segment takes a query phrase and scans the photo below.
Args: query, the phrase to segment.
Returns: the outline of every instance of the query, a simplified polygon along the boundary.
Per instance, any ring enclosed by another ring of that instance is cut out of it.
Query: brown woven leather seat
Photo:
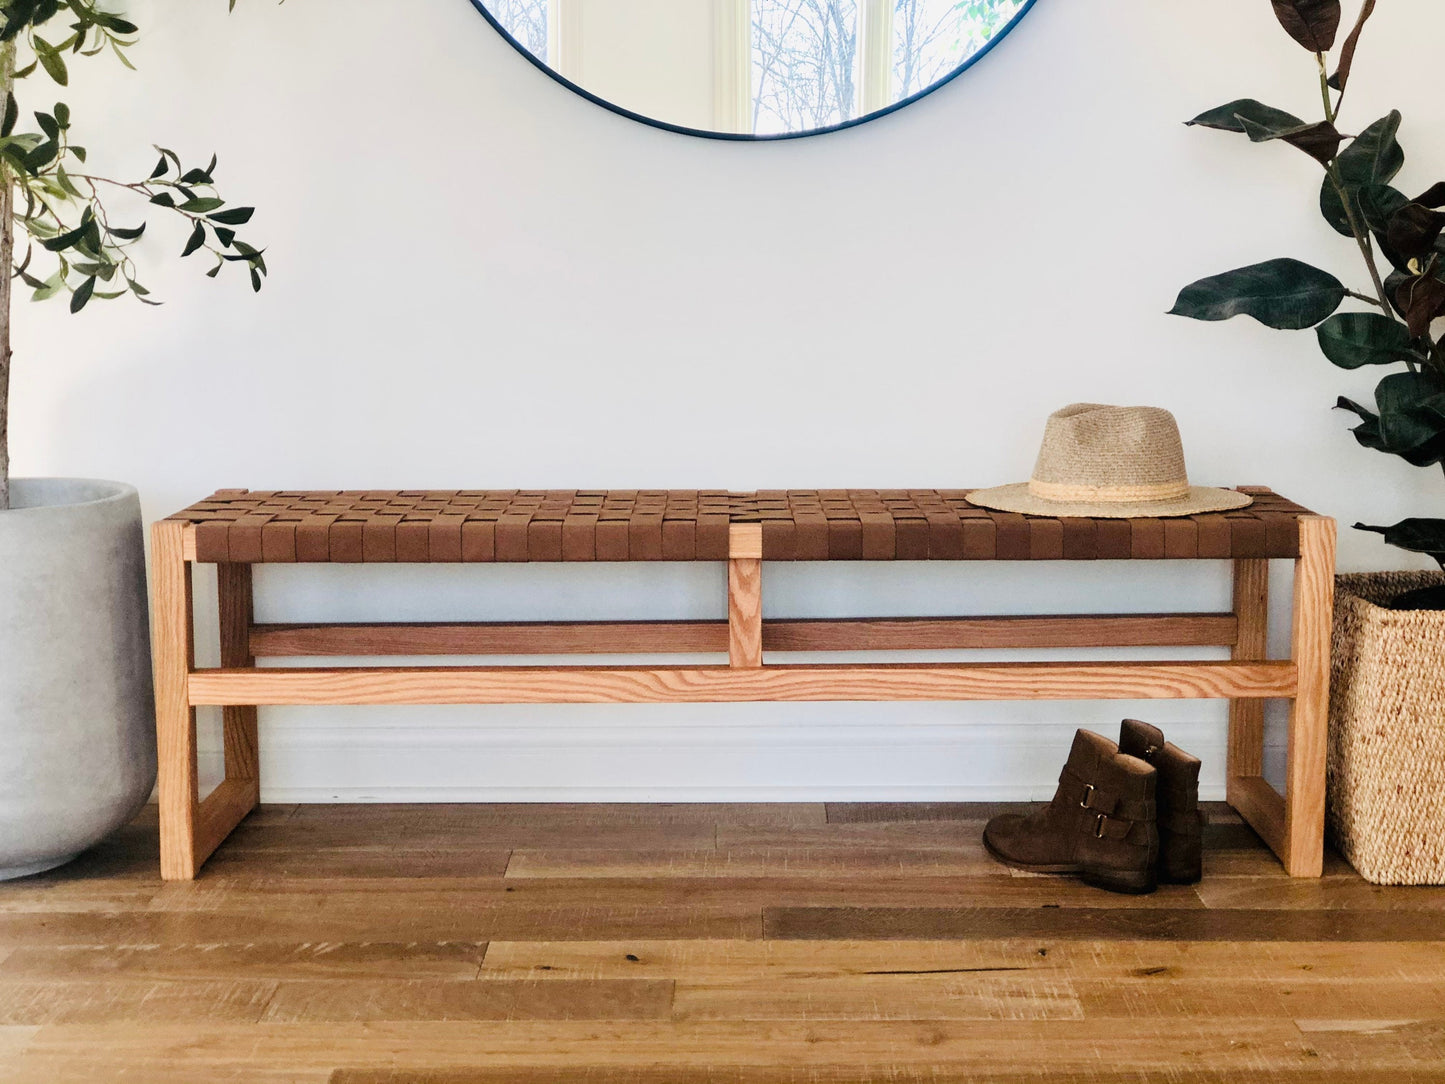
[[[168,518],[195,525],[195,559],[201,562],[393,562],[726,561],[730,523],[762,523],[764,560],[1048,560],[1292,558],[1299,556],[1298,519],[1310,511],[1266,489],[1241,486],[1255,496],[1253,505],[1236,511],[1163,519],[1057,519],[991,511],[969,504],[966,490],[617,491],[221,491]]]

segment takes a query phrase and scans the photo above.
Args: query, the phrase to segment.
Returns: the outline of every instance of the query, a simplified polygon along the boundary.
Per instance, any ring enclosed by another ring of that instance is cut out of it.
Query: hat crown
[[[1039,454],[1028,489],[1033,495],[1053,500],[1130,502],[1174,499],[1188,494],[1189,486],[1179,430],[1172,413],[1159,407],[1124,407],[1078,402],[1053,413],[1048,419]]]

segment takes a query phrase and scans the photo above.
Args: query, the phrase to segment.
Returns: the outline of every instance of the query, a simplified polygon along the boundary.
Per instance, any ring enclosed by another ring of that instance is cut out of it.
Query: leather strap
[[[1059,793],[1068,802],[1093,813],[1102,813],[1108,817],[1128,821],[1153,820],[1157,814],[1156,802],[1151,799],[1124,799],[1116,793],[1097,786],[1079,775],[1066,766],[1061,775]]]

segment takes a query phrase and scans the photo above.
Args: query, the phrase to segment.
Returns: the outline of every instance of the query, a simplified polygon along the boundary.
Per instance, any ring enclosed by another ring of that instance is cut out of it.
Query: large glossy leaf
[[[1342,16],[1341,0],[1272,0],[1275,13],[1282,26],[1303,47],[1314,53],[1328,52],[1333,46]]]
[[[1352,208],[1358,209],[1358,190],[1365,185],[1388,184],[1404,165],[1404,153],[1396,137],[1402,118],[1398,110],[1366,127],[1337,157],[1336,168],[1340,184],[1352,201]],[[1351,232],[1344,204],[1331,176],[1323,181],[1320,199],[1321,212],[1330,225],[1344,236],[1350,236]]]
[[[1248,314],[1271,328],[1297,330],[1314,326],[1332,314],[1344,299],[1346,290],[1340,281],[1328,273],[1293,259],[1278,259],[1238,269],[1200,280],[1184,288],[1170,313],[1200,320],[1215,321]]]
[[[1430,466],[1445,460],[1445,380],[1430,370],[1392,374],[1381,380],[1375,393],[1379,416],[1380,449],[1397,455],[1416,466]]]
[[[1303,120],[1289,113],[1264,104],[1254,99],[1246,98],[1235,100],[1201,114],[1184,123],[1189,126],[1202,126],[1240,133],[1245,132],[1244,121],[1247,120],[1264,127],[1278,129],[1292,128],[1306,124]]]
[[[1335,73],[1329,80],[1329,86],[1338,91],[1342,92],[1346,89],[1351,72],[1360,37],[1365,24],[1373,13],[1377,0],[1364,0],[1363,4],[1356,22],[1342,47],[1339,64]]]
[[[1388,527],[1368,525],[1356,523],[1354,528],[1381,534],[1387,544],[1411,551],[1427,554],[1445,567],[1445,519],[1421,518],[1408,518]]]
[[[1316,330],[1321,350],[1333,364],[1346,369],[1355,369],[1366,365],[1387,364],[1401,361],[1410,354],[1412,340],[1404,324],[1381,313],[1337,313],[1319,325]]]

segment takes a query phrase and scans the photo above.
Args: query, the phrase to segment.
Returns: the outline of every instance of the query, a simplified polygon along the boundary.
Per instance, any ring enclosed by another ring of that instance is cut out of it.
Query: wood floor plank
[[[501,877],[505,873],[511,853],[508,849],[410,848],[388,848],[378,847],[335,849],[279,849],[267,852],[267,862],[257,863],[256,851],[228,845],[224,844],[208,862],[202,873],[206,883],[221,881],[233,884],[281,884],[320,879],[407,879],[428,881]]]
[[[1056,1066],[1094,1065],[1119,1080],[1169,1064],[1207,1065],[1219,1072],[1245,1073],[1320,1067],[1309,1043],[1291,1021],[1224,1018],[1205,1021],[1179,1021],[1161,1030],[1154,1021],[1119,1021],[1106,1030],[1089,1021],[897,1021],[571,1021],[310,1023],[246,1025],[181,1025],[162,1023],[143,1029],[115,1025],[46,1027],[34,1036],[22,1063],[92,1069],[99,1080],[123,1063],[141,1080],[154,1068],[173,1073],[189,1070],[196,1080],[238,1075],[248,1066],[288,1065],[298,1072],[365,1066],[407,1069],[474,1067],[549,1067],[570,1073],[581,1067],[631,1069],[643,1065],[698,1069],[721,1065],[769,1066],[967,1067],[979,1080],[1037,1063],[1042,1050]],[[21,1073],[24,1082],[42,1078]]]
[[[16,1025],[136,1023],[147,1024],[157,1020],[208,1022],[253,1022],[259,1019],[278,985],[270,980],[163,981],[106,978],[101,980],[0,981],[0,1025]]]
[[[850,878],[865,879],[873,875],[892,876],[900,874],[1005,879],[1009,873],[981,851],[940,848],[856,848],[843,846],[791,847],[739,847],[701,850],[635,850],[515,849],[506,873],[509,879],[554,877],[655,878],[762,877],[836,876],[845,871]]]
[[[0,1025],[0,1066],[14,1065],[39,1029],[35,1026]]]
[[[0,965],[0,980],[54,980],[119,977],[196,980],[327,978],[366,980],[390,978],[476,978],[487,950],[486,942],[383,942],[361,943],[331,942],[292,943],[263,942],[249,943],[102,945],[16,948]]]
[[[476,824],[465,818],[397,817],[383,826],[367,820],[329,821],[298,817],[277,826],[241,826],[227,840],[222,849],[232,853],[312,852],[324,850],[351,851],[462,851],[474,849],[487,853],[521,848],[565,847],[578,850],[642,850],[711,848],[715,845],[716,829],[712,823],[609,824],[605,821],[589,826],[567,822]]]
[[[1118,907],[1038,909],[976,906],[949,908],[819,907],[777,907],[764,911],[764,936],[770,938],[844,939],[995,939],[1003,937],[1044,936],[1096,939],[1106,930],[1126,939],[1269,941],[1412,941],[1445,939],[1445,917],[1439,910],[1309,911],[1280,909],[1228,910],[1197,908]]]
[[[282,982],[267,1006],[263,1019],[269,1023],[365,1021],[392,1021],[651,1020],[668,1018],[672,1008],[673,982],[647,979],[538,981],[534,979],[458,980],[344,980]]]
[[[1037,1064],[1032,1067],[989,1071],[985,1076],[970,1067],[921,1066],[917,1067],[798,1066],[757,1067],[722,1065],[699,1068],[657,1068],[641,1066],[624,1069],[581,1067],[566,1073],[567,1084],[1120,1084],[1121,1077],[1110,1068],[1082,1064],[1054,1069]],[[1405,1070],[1395,1069],[1374,1070],[1358,1066],[1343,1070],[1306,1067],[1258,1071],[1222,1070],[1194,1067],[1159,1070],[1138,1069],[1128,1075],[1128,1084],[1441,1084],[1445,1079],[1445,1068]],[[330,1078],[328,1084],[557,1084],[559,1077],[555,1069],[453,1067],[429,1070],[339,1069]]]
[[[373,803],[341,805],[308,804],[297,807],[294,816],[297,821],[330,824],[356,824],[368,822],[390,828],[400,823],[460,829],[566,827],[582,832],[604,828],[716,825],[789,827],[827,824],[825,803],[766,802],[762,803],[413,803],[397,804]]]
[[[895,849],[917,850],[940,849],[983,859],[986,854],[983,847],[981,821],[938,820],[906,822],[850,822],[803,826],[753,826],[719,825],[717,829],[717,846],[721,849],[802,848]]]

